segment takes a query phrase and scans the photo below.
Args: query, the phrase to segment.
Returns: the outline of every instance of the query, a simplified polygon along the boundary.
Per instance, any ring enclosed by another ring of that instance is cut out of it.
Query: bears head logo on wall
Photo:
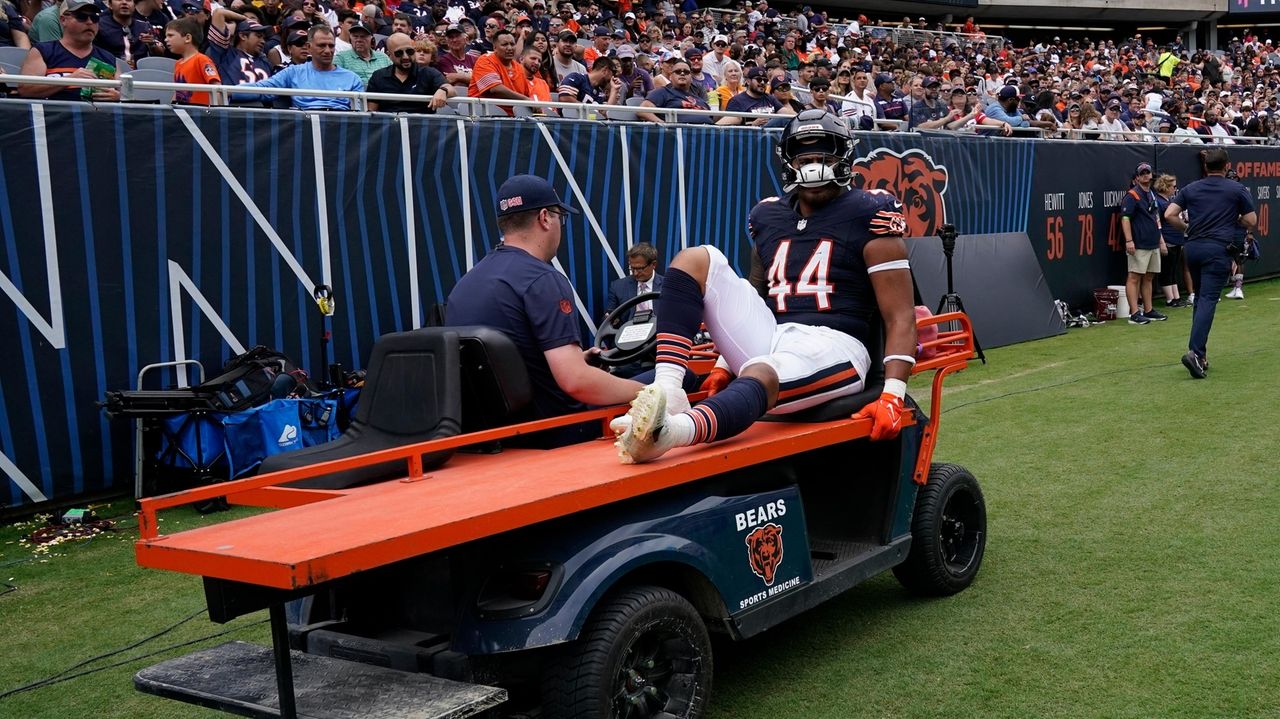
[[[772,585],[774,581],[777,569],[783,557],[782,528],[779,524],[770,523],[757,527],[747,535],[745,542],[748,546],[749,562],[753,573],[762,578],[767,586]]]
[[[948,182],[948,170],[943,166],[937,165],[929,155],[918,149],[912,149],[900,154],[881,148],[854,162],[853,186],[865,190],[879,189],[892,193],[901,201],[907,225],[906,237],[919,237],[936,235],[938,230],[945,222],[944,196]]]

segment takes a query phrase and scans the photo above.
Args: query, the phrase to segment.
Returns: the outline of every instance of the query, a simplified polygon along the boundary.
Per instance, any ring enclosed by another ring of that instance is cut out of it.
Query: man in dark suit
[[[605,309],[606,315],[625,301],[644,293],[661,291],[663,280],[662,275],[656,273],[657,259],[657,251],[650,243],[642,242],[633,246],[627,253],[627,260],[629,267],[629,275],[612,282],[609,289]],[[635,310],[652,309],[653,301],[646,301],[621,316],[621,321],[625,322],[633,316]]]

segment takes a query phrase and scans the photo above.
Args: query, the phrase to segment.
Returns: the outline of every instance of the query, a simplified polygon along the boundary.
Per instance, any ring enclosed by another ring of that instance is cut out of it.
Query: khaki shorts
[[[1127,268],[1128,272],[1138,274],[1159,273],[1161,269],[1161,257],[1158,249],[1136,249],[1134,253],[1127,255]]]

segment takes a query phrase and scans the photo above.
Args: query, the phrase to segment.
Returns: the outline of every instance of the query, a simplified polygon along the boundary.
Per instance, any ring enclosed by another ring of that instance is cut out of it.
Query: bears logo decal
[[[766,586],[772,585],[775,579],[776,571],[782,560],[783,555],[782,528],[779,524],[770,523],[757,527],[748,534],[745,540],[747,546],[750,566],[754,574],[764,580]]]
[[[865,190],[884,190],[896,196],[903,205],[902,211],[906,226],[904,234],[908,237],[934,236],[945,222],[944,195],[947,189],[949,174],[945,166],[936,164],[930,156],[921,150],[912,149],[900,154],[881,148],[854,162],[853,186]]]

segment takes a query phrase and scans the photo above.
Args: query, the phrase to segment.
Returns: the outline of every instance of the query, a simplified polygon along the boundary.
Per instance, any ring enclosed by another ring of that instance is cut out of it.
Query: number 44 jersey
[[[863,254],[866,243],[880,237],[901,237],[906,229],[901,203],[892,195],[882,190],[870,191],[853,189],[843,193],[807,218],[798,213],[794,194],[763,199],[750,213],[748,229],[765,275],[767,286],[767,302],[780,323],[789,322],[828,327],[846,333],[868,346],[872,319],[879,311]]]

